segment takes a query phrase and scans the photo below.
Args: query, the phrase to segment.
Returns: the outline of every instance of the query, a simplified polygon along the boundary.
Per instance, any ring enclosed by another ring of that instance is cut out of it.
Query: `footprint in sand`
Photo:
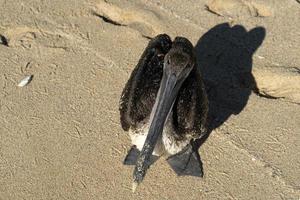
[[[0,43],[1,43],[6,46],[11,47],[22,47],[26,49],[32,49],[37,46],[39,46],[39,49],[45,51],[51,51],[51,55],[53,53],[62,53],[68,50],[68,46],[71,42],[67,39],[69,38],[64,37],[58,33],[50,32],[52,31],[40,30],[27,27],[13,27],[15,28],[10,28],[5,31],[2,35],[0,33]]]
[[[101,18],[105,21],[114,24],[114,25],[127,26],[140,32],[143,36],[148,37],[153,37],[158,34],[164,32],[164,26],[161,21],[159,15],[153,11],[140,8],[121,8],[115,5],[105,2],[101,2],[96,5],[96,9],[93,12],[93,14]]]
[[[265,5],[249,1],[235,0],[212,0],[206,5],[208,10],[211,12],[220,16],[227,16],[235,18],[238,17],[267,17],[272,16],[272,12],[271,9],[266,6]]]
[[[36,33],[39,31],[37,30],[26,27],[17,27],[15,28],[11,28],[5,31],[2,37],[2,44],[5,44],[3,43],[3,39],[4,37],[6,46],[13,47],[23,46],[25,48],[31,48],[32,43],[35,38],[36,38]]]

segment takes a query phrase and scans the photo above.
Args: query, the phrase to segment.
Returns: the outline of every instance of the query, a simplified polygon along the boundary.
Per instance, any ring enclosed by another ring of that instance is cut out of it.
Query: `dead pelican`
[[[181,37],[176,37],[173,42],[167,34],[161,34],[152,39],[149,43],[132,73],[123,91],[120,101],[120,107],[121,123],[122,127],[125,131],[129,131],[133,146],[124,160],[124,164],[129,164],[136,165],[134,170],[133,179],[133,191],[140,182],[142,182],[148,168],[154,160],[163,154],[168,156],[167,161],[178,175],[187,175],[202,176],[202,165],[197,150],[194,146],[194,140],[203,136],[206,132],[206,120],[208,109],[208,103],[199,68],[196,62],[195,52],[192,44],[188,39]]]

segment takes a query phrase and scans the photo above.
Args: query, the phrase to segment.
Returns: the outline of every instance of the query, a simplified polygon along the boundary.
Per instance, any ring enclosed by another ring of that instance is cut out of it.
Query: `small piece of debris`
[[[258,58],[260,59],[264,59],[265,57],[257,55]]]
[[[8,46],[8,41],[5,36],[4,36],[0,34],[0,43],[6,46]]]
[[[33,77],[33,75],[29,75],[27,76],[21,80],[17,86],[19,87],[23,87],[30,83]]]

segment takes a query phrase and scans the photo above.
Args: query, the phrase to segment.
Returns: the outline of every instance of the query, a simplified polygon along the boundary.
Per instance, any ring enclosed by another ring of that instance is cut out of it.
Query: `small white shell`
[[[29,75],[27,76],[21,80],[17,86],[19,87],[23,87],[30,83],[33,77],[33,75]]]

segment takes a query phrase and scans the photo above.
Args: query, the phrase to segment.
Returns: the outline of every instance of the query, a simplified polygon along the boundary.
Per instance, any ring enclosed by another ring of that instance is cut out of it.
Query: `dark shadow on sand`
[[[195,47],[198,63],[201,70],[209,101],[208,126],[208,133],[204,138],[199,141],[197,141],[198,147],[208,138],[210,133],[216,128],[223,124],[231,115],[237,115],[243,110],[247,103],[251,92],[258,92],[255,79],[252,74],[252,56],[262,43],[266,34],[265,28],[261,27],[254,28],[248,32],[242,25],[236,25],[232,27],[227,23],[223,23],[215,26],[202,36],[197,43]]]

